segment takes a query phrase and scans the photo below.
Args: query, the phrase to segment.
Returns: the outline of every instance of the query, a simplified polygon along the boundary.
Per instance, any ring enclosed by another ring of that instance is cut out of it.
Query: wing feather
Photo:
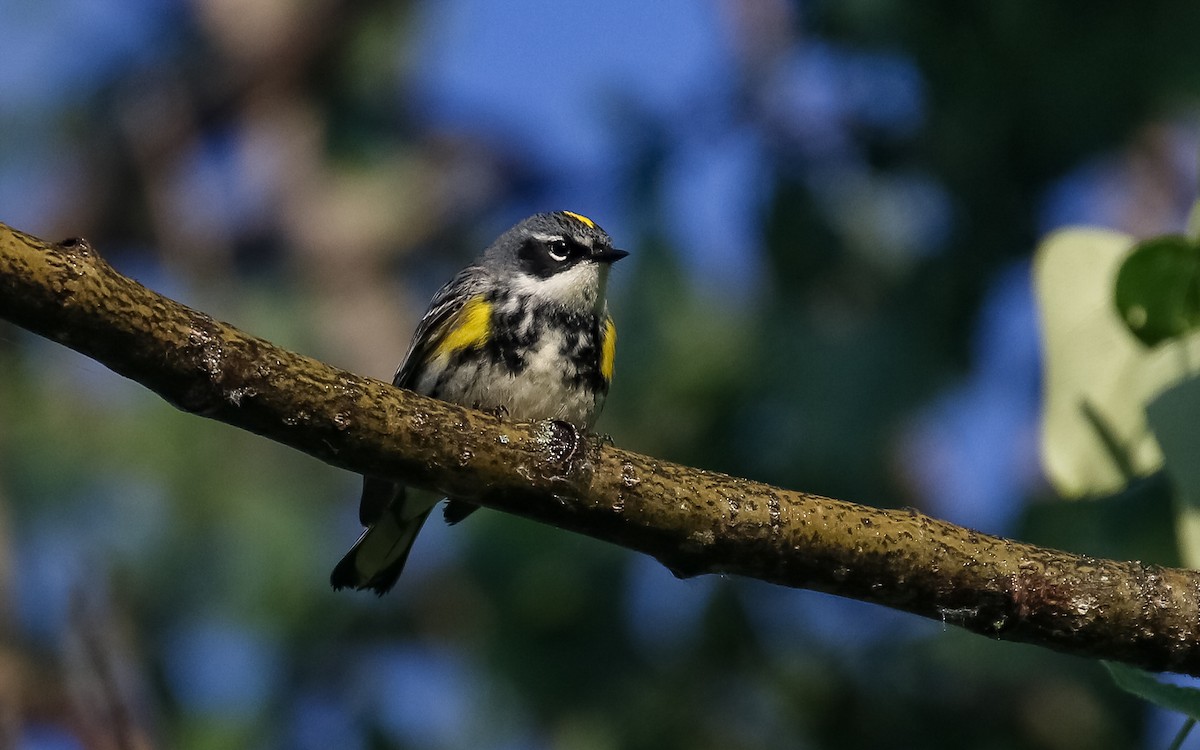
[[[487,272],[479,266],[469,266],[461,271],[435,294],[426,313],[418,325],[409,348],[393,379],[394,386],[412,389],[415,385],[422,365],[426,362],[429,355],[448,332],[450,322],[468,301],[482,292],[486,287]]]

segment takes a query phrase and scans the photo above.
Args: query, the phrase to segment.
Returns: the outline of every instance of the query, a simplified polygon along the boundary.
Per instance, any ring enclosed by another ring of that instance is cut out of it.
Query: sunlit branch
[[[1081,556],[989,536],[912,512],[881,510],[695,469],[625,451],[556,423],[522,424],[436,401],[346,372],[272,345],[153,292],[114,271],[85,240],[51,244],[0,225],[0,316],[78,351],[149,388],[179,408],[255,432],[343,469],[393,478],[608,541],[655,557],[679,576],[724,572],[873,602],[954,624],[992,638],[1028,642],[1069,653],[1122,661],[1146,668],[1200,675],[1200,573]]]

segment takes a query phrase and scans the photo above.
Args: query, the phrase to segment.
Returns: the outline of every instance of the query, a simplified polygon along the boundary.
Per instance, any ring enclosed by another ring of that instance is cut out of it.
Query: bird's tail
[[[404,502],[394,502],[373,525],[366,529],[349,551],[336,566],[331,574],[330,581],[334,589],[351,588],[362,590],[369,589],[381,596],[392,588],[398,580],[417,535],[433,507],[431,506],[414,516],[405,518],[402,513]]]

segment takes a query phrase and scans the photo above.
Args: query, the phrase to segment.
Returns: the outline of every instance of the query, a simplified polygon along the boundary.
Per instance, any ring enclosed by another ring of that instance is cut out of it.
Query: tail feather
[[[454,525],[460,522],[479,508],[479,506],[465,501],[452,499],[447,499],[443,512],[444,519],[447,524]]]
[[[382,517],[390,505],[398,499],[403,500],[406,488],[391,481],[364,475],[359,510],[360,523],[365,527],[371,526]]]
[[[362,590],[369,589],[381,596],[392,588],[398,580],[417,535],[433,507],[432,506],[413,518],[401,518],[399,504],[394,504],[375,524],[365,530],[350,550],[335,567],[329,580],[334,589],[351,588]]]

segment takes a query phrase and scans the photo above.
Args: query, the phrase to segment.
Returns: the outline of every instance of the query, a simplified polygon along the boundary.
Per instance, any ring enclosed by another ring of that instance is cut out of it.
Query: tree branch
[[[82,239],[53,245],[0,224],[0,316],[85,354],[149,388],[179,408],[246,429],[344,469],[397,479],[614,543],[653,556],[681,577],[710,573],[738,574],[792,587],[809,588],[896,608],[959,626],[993,638],[1027,642],[1069,653],[1200,676],[1200,573],[1070,554],[974,532],[915,512],[871,508],[691,468],[625,451],[594,438],[580,439],[561,423],[517,423],[416,395],[282,349],[160,295],[117,273]]]

